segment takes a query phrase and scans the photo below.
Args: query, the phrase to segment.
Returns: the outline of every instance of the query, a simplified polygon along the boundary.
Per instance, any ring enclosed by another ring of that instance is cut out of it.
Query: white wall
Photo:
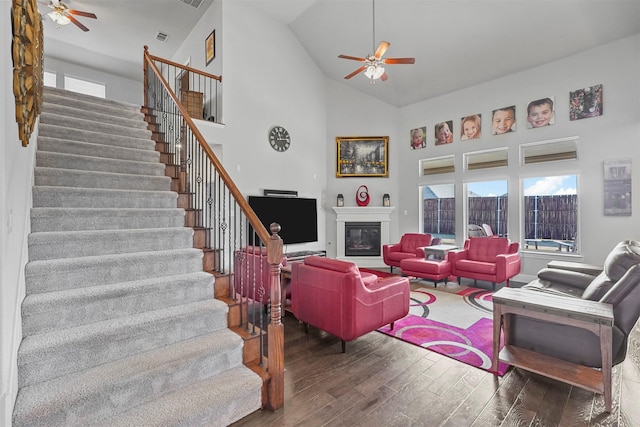
[[[106,85],[106,98],[142,106],[143,104],[143,67],[142,62],[143,50],[140,51],[140,76],[139,80],[133,80],[128,78],[107,73],[80,65],[66,62],[50,57],[46,56],[46,38],[45,41],[45,51],[44,66],[45,70],[56,73],[57,77],[57,88],[64,88],[64,77],[65,75]]]
[[[223,127],[213,126],[206,128],[209,144],[216,145],[229,174],[245,195],[261,195],[263,189],[297,190],[300,196],[318,198],[319,241],[315,243],[292,245],[284,251],[325,248],[325,187],[327,179],[327,144],[331,144],[327,132],[327,105],[325,79],[298,41],[285,25],[263,14],[241,1],[215,1],[172,60],[180,62],[191,55],[193,62],[201,52],[203,41],[217,22],[225,22],[222,31],[216,28],[216,57],[207,70],[223,59],[221,72],[224,93],[223,108]],[[292,138],[292,145],[287,152],[276,152],[268,144],[267,133],[273,125],[281,125],[288,129]]]
[[[336,203],[337,194],[343,194],[345,206],[356,206],[356,191],[362,184],[367,187],[370,197],[370,206],[382,206],[382,198],[385,193],[390,194],[392,206],[396,207],[392,213],[390,227],[391,241],[397,238],[399,225],[405,218],[398,202],[398,187],[402,185],[398,171],[404,167],[400,160],[404,145],[408,145],[407,138],[402,135],[398,124],[401,118],[399,109],[360,92],[356,91],[341,83],[327,80],[327,91],[329,101],[327,115],[326,173],[327,177],[325,205],[327,212],[327,255],[335,258],[337,251],[335,245],[337,236],[336,225],[336,215],[332,208]],[[388,159],[389,178],[336,177],[337,159],[337,146],[336,137],[359,137],[362,136],[389,136]]]
[[[27,251],[26,236],[30,229],[29,210],[31,203],[31,190],[35,156],[36,141],[33,135],[28,147],[23,147],[18,135],[18,128],[15,119],[15,101],[12,90],[13,84],[11,45],[11,25],[1,25],[0,30],[0,59],[0,85],[3,89],[0,96],[0,181],[0,376],[0,425],[11,425],[11,415],[17,390],[17,350],[21,340],[21,317],[20,306],[25,294],[24,281],[24,267],[27,261]],[[11,2],[0,2],[0,22],[10,23]]]
[[[402,209],[408,209],[410,214],[400,225],[400,233],[417,230],[420,222],[417,190],[420,185],[443,183],[456,183],[456,236],[460,245],[465,225],[463,218],[463,184],[470,181],[508,178],[509,184],[509,237],[519,242],[521,233],[518,202],[521,198],[520,179],[526,177],[575,173],[579,175],[579,244],[585,262],[600,264],[613,245],[623,239],[640,238],[640,227],[638,220],[640,200],[634,196],[632,217],[603,216],[603,159],[632,158],[635,168],[632,185],[636,194],[640,184],[640,34],[632,37],[503,78],[403,108],[400,123],[403,135],[408,135],[409,129],[426,125],[429,139],[427,148],[420,150],[411,150],[403,140],[400,163],[404,166],[391,172],[400,176],[399,192]],[[519,144],[555,139],[570,136],[579,136],[579,160],[525,166],[519,167]],[[568,121],[569,91],[603,83],[604,98],[603,115],[595,118]],[[493,170],[463,172],[462,153],[505,146],[509,147],[509,167]],[[526,101],[555,95],[556,125],[535,129],[525,129]],[[418,159],[441,156],[454,153],[456,160],[456,173],[435,177],[418,177]],[[491,110],[514,104],[517,108],[517,131],[510,134],[492,136],[490,130]],[[459,121],[462,116],[482,112],[483,137],[477,140],[459,141]],[[436,122],[453,119],[455,139],[451,145],[434,146],[433,130]],[[548,261],[549,256],[523,254],[523,273],[533,275]]]

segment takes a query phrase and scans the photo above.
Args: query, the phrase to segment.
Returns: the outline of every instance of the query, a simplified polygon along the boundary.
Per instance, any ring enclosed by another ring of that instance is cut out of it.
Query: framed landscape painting
[[[388,136],[380,136],[376,137],[337,137],[337,164],[336,177],[388,177]]]

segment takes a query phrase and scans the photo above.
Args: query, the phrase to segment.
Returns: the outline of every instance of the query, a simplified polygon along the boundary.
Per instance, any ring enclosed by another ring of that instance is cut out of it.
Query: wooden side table
[[[503,288],[493,294],[493,370],[497,371],[498,361],[604,395],[606,411],[611,412],[612,402],[611,382],[612,370],[612,328],[614,319],[612,305],[604,303],[576,298],[553,295],[537,291],[515,288]],[[602,358],[602,370],[597,369],[572,363],[511,345],[508,342],[510,318],[512,314],[585,329],[592,332],[599,338]],[[499,352],[500,334],[502,328],[504,335],[504,348]]]

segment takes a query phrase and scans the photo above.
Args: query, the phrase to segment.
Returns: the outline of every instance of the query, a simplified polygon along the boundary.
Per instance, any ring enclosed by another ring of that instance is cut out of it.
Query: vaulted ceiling
[[[79,18],[91,31],[84,33],[71,25],[57,30],[54,23],[45,18],[45,50],[48,56],[139,79],[143,44],[149,45],[154,55],[171,58],[204,11],[215,1],[243,2],[286,24],[326,76],[396,106],[404,106],[544,64],[640,32],[640,0],[375,0],[375,9],[372,0],[130,0],[62,0],[71,8],[96,13],[98,20]],[[391,43],[385,57],[416,57],[415,65],[387,65],[388,80],[372,85],[363,73],[344,81],[345,76],[358,68],[361,63],[338,58],[339,54],[363,57],[371,53],[381,39]],[[155,40],[158,31],[170,35],[165,43]],[[39,4],[42,13],[48,10],[45,5]]]

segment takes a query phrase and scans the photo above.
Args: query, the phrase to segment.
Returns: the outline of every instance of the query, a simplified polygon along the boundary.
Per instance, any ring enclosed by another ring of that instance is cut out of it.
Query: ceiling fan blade
[[[387,76],[386,70],[381,76],[380,78],[382,81],[386,81],[388,78],[388,74]]]
[[[415,58],[385,58],[387,59],[383,59],[383,62],[387,64],[414,64],[415,62]]]
[[[376,59],[380,59],[385,53],[389,47],[390,43],[385,41],[381,41],[376,50],[374,55]]]
[[[69,9],[68,12],[69,13],[75,15],[86,17],[90,18],[97,19],[97,16],[93,13],[74,10]]]
[[[82,30],[86,32],[90,30],[71,15],[66,15],[69,19],[72,22]]]
[[[354,60],[356,61],[365,62],[366,59],[364,58],[357,57],[345,55],[340,55],[337,57],[344,59]]]
[[[362,72],[366,69],[366,66],[362,66],[350,74],[344,77],[344,79],[349,79],[354,76]]]

